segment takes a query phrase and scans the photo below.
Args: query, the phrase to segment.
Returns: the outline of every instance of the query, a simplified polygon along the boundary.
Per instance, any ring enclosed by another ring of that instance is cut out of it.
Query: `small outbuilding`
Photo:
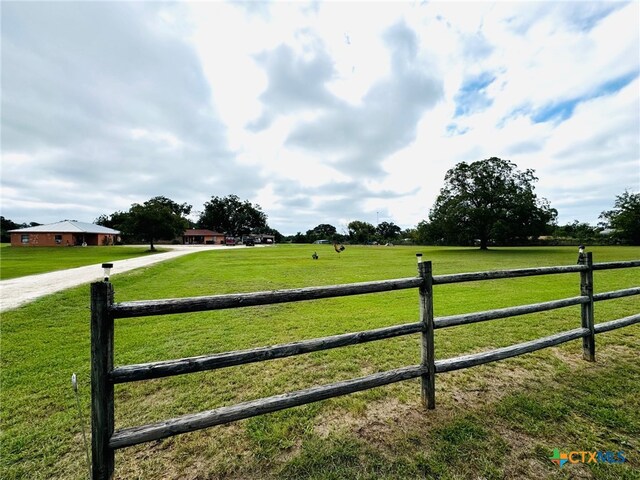
[[[256,237],[256,242],[263,244],[274,244],[275,242],[275,237],[274,235],[266,234],[258,234],[254,237]]]
[[[248,235],[243,235],[241,240],[245,245],[247,242],[251,242],[254,244],[275,244],[275,236],[268,234],[250,234]]]
[[[83,246],[90,245],[94,246],[105,245],[114,245],[119,239],[120,231],[90,223],[65,220],[60,222],[13,230],[9,231],[12,246]]]
[[[184,232],[183,237],[183,244],[225,244],[225,236],[224,234],[205,229],[189,229]]]

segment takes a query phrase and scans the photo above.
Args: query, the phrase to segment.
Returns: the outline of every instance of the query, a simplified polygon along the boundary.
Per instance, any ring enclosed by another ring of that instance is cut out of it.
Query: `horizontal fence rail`
[[[184,416],[150,425],[122,430],[113,435],[110,444],[111,448],[115,449],[189,432],[234,421],[306,404],[330,398],[390,384],[418,377],[424,372],[421,366],[411,366],[322,386],[314,387],[299,391],[251,401],[217,409]]]
[[[127,366],[114,369],[111,378],[114,383],[131,382],[181,374],[198,372],[286,357],[307,353],[368,342],[416,333],[422,330],[422,323],[407,324],[354,333],[350,333],[268,347],[263,347],[208,356],[202,356]]]
[[[113,303],[113,286],[108,281],[92,283],[91,305],[92,413],[92,479],[112,479],[115,466],[115,450],[314,402],[420,377],[423,402],[428,409],[435,408],[435,375],[510,358],[578,339],[583,340],[583,359],[595,362],[595,335],[640,323],[640,313],[598,324],[594,320],[593,306],[595,302],[640,295],[640,286],[593,294],[593,271],[639,267],[640,261],[593,263],[591,253],[586,253],[579,265],[504,270],[432,276],[431,262],[423,262],[418,253],[418,277],[315,287],[198,297]],[[113,367],[114,319],[207,311],[387,292],[405,289],[418,289],[421,321],[276,345],[185,358]],[[114,385],[254,363],[419,333],[422,339],[422,359],[420,364],[265,398],[258,399],[141,426],[114,430]],[[580,273],[580,296],[531,304],[443,317],[433,317],[433,285],[569,273]],[[492,350],[435,361],[434,330],[552,310],[580,305],[581,327],[529,341]]]
[[[414,288],[420,286],[422,282],[421,278],[411,277],[410,278],[365,282],[339,285],[245,293],[175,299],[140,301],[127,302],[111,305],[110,312],[114,318],[123,318],[185,313],[266,305],[347,296],[375,293]]]
[[[540,303],[480,312],[436,318],[434,320],[434,329],[442,328],[468,324],[496,319],[504,318],[551,310],[571,306],[588,303],[590,299],[580,296],[570,298]]]
[[[614,299],[619,298],[636,295],[640,295],[640,287],[625,289],[597,294],[593,294],[593,300],[598,301]]]
[[[636,267],[640,267],[640,260],[636,260],[632,261],[625,261],[611,262],[593,263],[593,270],[608,270],[615,269]]]
[[[640,323],[640,314],[636,314],[611,321],[597,324],[594,326],[595,333],[601,333],[611,331],[620,328],[630,326],[634,324]]]
[[[433,284],[436,285],[474,281],[478,281],[524,277],[554,274],[558,274],[589,271],[587,265],[574,265],[572,266],[562,266],[534,268],[517,269],[494,271],[478,272],[453,274],[433,276]]]
[[[578,328],[573,330],[564,332],[530,341],[489,351],[452,358],[435,362],[436,373],[440,373],[467,368],[520,355],[560,344],[590,335],[590,330],[585,328]]]

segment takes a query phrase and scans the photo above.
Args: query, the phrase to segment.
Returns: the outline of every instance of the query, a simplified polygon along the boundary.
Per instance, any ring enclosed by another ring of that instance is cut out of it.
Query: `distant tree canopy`
[[[205,203],[203,212],[200,215],[198,222],[198,227],[208,229],[235,236],[253,233],[265,233],[269,228],[267,224],[267,216],[262,211],[260,206],[251,204],[249,201],[241,201],[237,195],[229,195],[225,197],[213,196],[210,201]]]
[[[110,215],[104,214],[98,217],[94,222],[95,224],[121,231],[125,236],[128,229],[126,223],[130,217],[128,212],[117,211]]]
[[[351,243],[360,244],[366,244],[370,242],[375,239],[376,231],[375,227],[371,224],[363,221],[356,220],[350,222],[347,226],[349,239]]]
[[[556,227],[553,232],[553,236],[560,239],[573,239],[581,243],[592,243],[597,241],[601,241],[600,234],[600,229],[589,224],[576,220],[571,223],[561,226]]]
[[[356,220],[349,223],[347,227],[348,231],[345,235],[338,232],[335,226],[328,224],[320,224],[312,229],[306,231],[306,233],[298,232],[294,235],[287,237],[287,240],[295,243],[312,243],[318,240],[327,240],[331,242],[358,244],[364,244],[376,242],[392,242],[400,240],[402,229],[392,222],[382,222],[377,227],[367,222]],[[412,231],[407,231],[406,234],[410,235]]]
[[[97,218],[94,223],[119,230],[126,236],[130,238],[149,242],[151,251],[155,250],[154,242],[158,240],[171,240],[181,235],[189,226],[189,222],[186,217],[191,211],[192,206],[185,203],[179,204],[163,196],[157,196],[141,204],[133,204],[128,212],[116,212],[109,216],[103,215]]]
[[[432,234],[432,230],[431,226],[427,220],[420,221],[413,232],[412,239],[416,244],[421,245],[426,245],[436,243],[438,239]]]
[[[602,221],[601,226],[605,228],[609,228],[614,230],[613,235],[621,241],[635,245],[640,245],[640,193],[631,193],[626,191],[622,194],[617,196],[612,210],[602,212],[599,217]]]
[[[310,243],[308,240],[306,235],[301,232],[297,232],[296,234],[288,237],[288,240],[292,242],[293,243]]]
[[[314,242],[318,240],[327,240],[331,241],[336,239],[337,230],[333,225],[327,224],[320,224],[315,227],[311,229],[306,232],[306,241],[310,243]]]
[[[384,242],[389,242],[397,240],[402,230],[401,228],[392,222],[385,222],[380,223],[376,226],[375,231],[379,241]]]
[[[9,219],[7,219],[3,216],[0,216],[0,223],[1,237],[0,242],[5,243],[11,242],[10,235],[8,231],[22,228],[26,228],[28,225],[24,223],[22,224],[18,224]]]
[[[505,244],[532,236],[542,235],[548,231],[550,225],[555,223],[557,211],[551,207],[546,199],[540,199],[535,195],[533,183],[537,180],[532,169],[520,171],[514,163],[495,157],[468,164],[464,161],[448,171],[445,177],[445,182],[435,203],[429,214],[430,221],[426,232],[429,236],[437,238],[444,243],[455,244],[472,244],[478,239],[481,249],[487,249],[490,240]]]
[[[159,196],[153,198],[141,205],[137,204],[133,204],[129,211],[129,218],[127,226],[133,232],[140,235],[150,243],[150,250],[155,250],[154,245],[154,240],[161,240],[159,239],[171,240],[183,234],[185,230],[189,227],[189,221],[185,218],[191,211],[192,206],[185,203],[179,204],[163,196]]]

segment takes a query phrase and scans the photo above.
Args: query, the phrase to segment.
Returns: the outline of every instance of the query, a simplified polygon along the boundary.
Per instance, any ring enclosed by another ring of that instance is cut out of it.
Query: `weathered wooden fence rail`
[[[309,403],[410,379],[420,377],[423,403],[429,409],[435,408],[435,374],[466,368],[512,357],[583,338],[583,359],[595,362],[595,335],[640,322],[640,313],[612,321],[594,324],[593,302],[640,295],[640,286],[597,294],[593,294],[593,270],[640,267],[640,260],[594,264],[589,252],[580,265],[545,267],[433,276],[431,262],[424,262],[418,253],[418,277],[274,291],[186,298],[114,303],[112,284],[107,281],[94,283],[91,288],[92,475],[94,479],[110,479],[114,471],[114,452],[118,449]],[[113,365],[114,319],[226,309],[393,291],[418,288],[420,307],[420,318],[418,322],[271,346],[224,353],[117,367]],[[421,333],[422,356],[419,364],[348,380],[179,417],[152,424],[114,431],[114,385],[118,384],[235,366],[412,334]],[[557,300],[473,313],[433,318],[433,285],[567,273],[580,273],[580,296]],[[557,309],[576,305],[581,305],[581,327],[534,340],[488,351],[435,361],[434,330],[449,327]]]

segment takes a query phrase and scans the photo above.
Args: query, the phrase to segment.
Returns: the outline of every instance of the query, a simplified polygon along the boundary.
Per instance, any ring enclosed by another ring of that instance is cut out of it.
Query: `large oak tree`
[[[375,229],[378,237],[381,241],[395,241],[399,236],[402,230],[399,226],[392,222],[386,222],[386,221],[378,224]]]
[[[127,212],[115,212],[110,215],[102,215],[95,220],[96,224],[120,230],[122,234],[130,240],[150,242],[150,250],[155,251],[155,240],[172,240],[182,235],[189,226],[189,222],[186,217],[190,213],[192,206],[185,203],[179,204],[165,196],[157,196],[141,204],[132,204]]]
[[[454,244],[470,244],[478,240],[482,249],[487,249],[490,240],[504,244],[509,244],[528,237],[541,235],[547,232],[549,225],[555,222],[557,211],[551,207],[546,199],[537,197],[534,191],[534,183],[538,180],[531,169],[520,171],[514,163],[495,157],[470,163],[463,162],[448,171],[445,177],[445,183],[429,215],[432,234],[445,243]]]
[[[141,237],[145,240],[150,243],[150,250],[155,251],[154,240],[172,240],[183,234],[185,230],[189,227],[189,221],[185,218],[190,213],[192,206],[185,203],[179,204],[170,199],[162,196],[157,196],[141,204],[133,204],[128,213],[128,218],[125,222],[124,226],[125,230]]]
[[[238,196],[232,194],[225,197],[213,196],[210,201],[204,203],[204,209],[199,218],[198,225],[201,228],[205,228],[235,236],[253,233],[265,233],[269,228],[267,224],[267,215],[262,211],[260,206],[251,204],[249,201],[241,201]]]
[[[306,232],[306,237],[308,242],[313,242],[317,240],[334,240],[336,236],[337,231],[335,226],[328,224],[320,224],[315,227],[311,229]]]
[[[375,237],[376,231],[375,227],[371,224],[363,221],[356,220],[352,221],[347,225],[349,238],[351,243],[358,244],[366,244],[370,242]]]

